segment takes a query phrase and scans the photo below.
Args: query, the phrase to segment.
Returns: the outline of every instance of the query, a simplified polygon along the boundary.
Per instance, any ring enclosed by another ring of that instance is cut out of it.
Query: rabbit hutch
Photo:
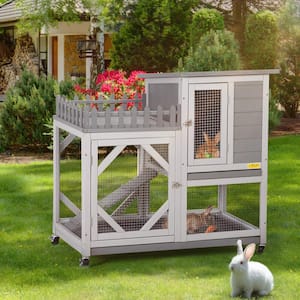
[[[266,243],[268,138],[269,75],[279,73],[276,69],[210,72],[143,74],[146,92],[142,100],[67,100],[57,97],[54,121],[54,163],[53,226],[52,244],[57,244],[60,237],[82,255],[81,265],[88,265],[90,256],[124,253],[171,250],[235,245],[237,239],[243,239],[244,243],[254,242],[259,244],[262,251]],[[73,172],[72,168],[65,168],[62,152],[76,142],[81,148],[81,159],[76,167],[78,177],[75,185],[65,179],[64,172]],[[128,111],[128,101],[134,106]]]

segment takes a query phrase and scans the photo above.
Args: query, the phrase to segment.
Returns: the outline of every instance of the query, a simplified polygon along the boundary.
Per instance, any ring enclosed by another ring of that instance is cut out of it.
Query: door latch
[[[192,125],[192,120],[188,120],[184,122],[183,125],[187,127],[193,126]]]
[[[175,188],[179,188],[183,185],[178,182],[173,182],[172,187]]]

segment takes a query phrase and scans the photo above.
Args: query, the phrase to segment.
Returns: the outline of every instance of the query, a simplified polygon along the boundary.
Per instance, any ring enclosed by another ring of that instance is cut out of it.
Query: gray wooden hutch
[[[147,91],[143,100],[113,100],[109,101],[76,100],[68,101],[58,96],[54,127],[54,169],[53,230],[52,243],[57,244],[59,236],[82,255],[82,264],[88,264],[90,256],[97,255],[235,245],[237,239],[241,238],[245,242],[256,242],[263,248],[266,243],[267,211],[268,120],[269,92],[269,74],[277,74],[278,70],[245,70],[237,71],[143,74]],[[61,190],[60,168],[61,164],[61,153],[75,138],[79,138],[81,145],[81,198],[79,206]],[[191,233],[187,229],[187,214],[194,213],[199,215],[212,205],[211,224],[203,221],[197,230]],[[71,212],[67,217],[61,215],[61,203]],[[62,132],[67,135],[63,141],[59,140]],[[128,111],[128,101],[133,107]],[[212,231],[206,229],[213,224]]]

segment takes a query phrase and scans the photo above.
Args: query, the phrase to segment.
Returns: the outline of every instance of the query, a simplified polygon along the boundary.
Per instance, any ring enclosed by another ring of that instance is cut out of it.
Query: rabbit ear
[[[249,261],[251,259],[255,252],[256,245],[253,243],[250,244],[245,248],[244,253],[245,258]]]
[[[242,241],[241,240],[237,240],[237,253],[238,255],[243,253]]]
[[[210,139],[207,133],[205,132],[203,133],[204,137],[204,141],[207,143],[208,143]]]
[[[218,132],[215,136],[214,141],[215,139],[215,144],[218,144],[220,141],[220,132]]]
[[[210,207],[209,205],[206,209],[206,212],[209,213],[212,211],[213,207],[211,204]]]
[[[205,214],[206,216],[210,214],[212,209],[213,209],[213,206],[210,206],[206,208],[204,212],[204,216]]]

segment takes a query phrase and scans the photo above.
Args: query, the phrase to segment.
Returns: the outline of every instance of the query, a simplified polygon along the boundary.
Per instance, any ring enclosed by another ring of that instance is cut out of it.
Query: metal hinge
[[[188,120],[184,122],[183,125],[187,127],[193,126],[192,125],[192,120]]]
[[[178,182],[173,182],[172,185],[173,188],[179,188],[183,185]]]

